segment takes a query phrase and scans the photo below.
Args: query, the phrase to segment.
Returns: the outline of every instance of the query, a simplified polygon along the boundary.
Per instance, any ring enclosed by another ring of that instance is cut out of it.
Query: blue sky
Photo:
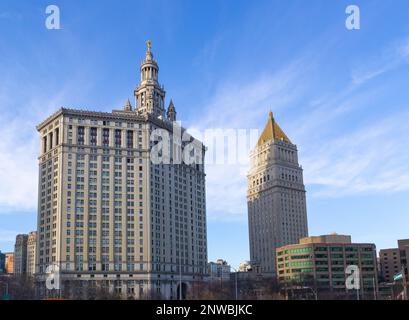
[[[120,1],[51,1],[60,7],[62,30],[47,30],[45,25],[47,1],[14,1],[2,0],[0,7],[0,251],[12,251],[15,234],[36,229],[38,137],[34,126],[61,106],[85,109],[109,111],[122,106],[139,81],[139,64],[146,50],[145,40],[152,39],[154,53],[160,67],[159,77],[167,92],[167,102],[173,97],[180,121],[187,126],[203,130],[207,128],[263,128],[270,108],[291,140],[297,144],[306,182],[310,235],[317,235],[332,232],[351,234],[355,242],[375,242],[378,248],[395,247],[397,238],[409,238],[409,91],[407,86],[409,79],[409,2],[405,0],[339,1],[316,0],[282,1]],[[235,266],[249,257],[248,246],[246,195],[246,165],[212,165],[207,167],[208,235],[210,261],[222,257]],[[361,10],[361,29],[353,31],[345,29],[345,8],[350,4],[358,4]]]

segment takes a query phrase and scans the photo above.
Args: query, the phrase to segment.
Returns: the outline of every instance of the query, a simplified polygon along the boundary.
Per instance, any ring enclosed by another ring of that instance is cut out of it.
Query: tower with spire
[[[271,111],[265,127],[260,137],[257,144],[250,154],[251,162],[250,170],[247,177],[248,181],[248,190],[247,194],[249,227],[250,255],[253,263],[260,266],[262,272],[276,276],[276,248],[289,244],[298,243],[299,239],[308,236],[308,232],[306,202],[305,189],[303,181],[303,171],[298,162],[298,153],[296,145],[294,145],[275,120]]]
[[[36,282],[44,284],[47,280],[48,261],[53,261],[60,269],[61,296],[71,296],[78,283],[85,287],[96,285],[108,286],[110,291],[119,291],[123,298],[147,299],[154,293],[166,299],[183,299],[196,287],[197,282],[207,279],[207,257],[205,149],[203,145],[183,128],[172,126],[176,118],[176,111],[172,99],[166,110],[164,105],[165,91],[158,81],[158,65],[153,56],[149,40],[146,56],[140,67],[141,80],[134,92],[135,106],[128,98],[120,109],[107,112],[61,108],[36,127],[40,136],[41,148],[39,158],[38,231],[38,246],[43,249],[38,251],[36,267]],[[160,144],[167,132],[174,149],[170,159],[165,156]],[[93,221],[85,231],[81,224],[71,222],[71,214],[61,214],[75,211],[83,221]],[[97,193],[90,193],[84,207],[84,189],[89,190],[103,190],[102,199],[97,201]],[[81,259],[77,259],[73,245],[79,240],[84,254]],[[47,185],[59,191],[52,199],[43,192]],[[45,285],[38,285],[40,297],[46,297],[49,293]],[[57,212],[52,222],[42,218],[49,214],[50,208]],[[176,146],[182,133],[187,134],[190,140]],[[182,159],[180,154],[189,147],[189,161]],[[53,241],[46,241],[48,232],[54,234]],[[110,279],[121,279],[120,288]],[[78,179],[80,184],[70,184],[71,179]],[[79,195],[80,200],[74,200],[70,193]],[[77,178],[71,176],[72,171],[80,174]],[[56,165],[62,170],[52,170]],[[91,153],[83,153],[86,147]],[[80,160],[71,163],[71,158]],[[105,274],[104,279],[97,274]],[[71,205],[76,201],[75,209]]]
[[[124,107],[124,111],[126,112],[130,112],[132,111],[132,107],[129,99],[129,97],[125,103]]]
[[[176,110],[174,106],[173,100],[171,98],[170,102],[167,112],[167,118],[168,120],[174,122],[172,121],[176,121]]]
[[[151,41],[147,40],[147,49],[145,57],[140,66],[140,85],[134,90],[135,102],[135,111],[142,115],[151,115],[155,117],[164,117],[165,113],[164,105],[165,93],[163,86],[159,85],[158,78],[159,68],[151,50]]]

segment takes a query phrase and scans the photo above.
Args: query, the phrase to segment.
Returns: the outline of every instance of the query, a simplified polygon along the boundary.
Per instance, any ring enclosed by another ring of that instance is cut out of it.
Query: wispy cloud
[[[297,91],[304,91],[302,81],[305,65],[299,60],[271,74],[264,74],[250,82],[245,79],[241,81],[230,81],[219,88],[203,108],[204,112],[200,120],[195,122],[191,128],[202,132],[207,129],[232,129],[261,130],[267,120],[268,115],[274,101],[274,111],[278,111],[287,106],[298,96]],[[246,200],[247,180],[246,176],[249,168],[248,157],[249,152],[255,145],[253,140],[251,146],[248,140],[246,151],[246,160],[233,164],[210,164],[206,165],[207,181],[207,205],[209,219],[224,220],[242,220],[246,218]]]
[[[409,126],[406,120],[409,115],[407,112],[393,115],[385,119],[380,119],[375,123],[342,134],[332,139],[320,140],[318,144],[313,144],[310,149],[307,145],[302,160],[305,171],[305,179],[308,185],[317,185],[319,190],[311,195],[316,196],[335,197],[365,193],[390,192],[409,190],[409,155],[401,150],[409,148],[409,142],[406,138],[409,134]]]
[[[248,81],[248,79],[241,79],[222,84],[203,108],[205,113],[201,120],[199,125],[203,128],[252,128],[260,124],[260,115],[264,114],[266,117],[273,106],[276,112],[288,105],[298,96],[297,91],[303,91],[304,89],[301,78],[305,69],[303,65],[302,61],[297,61],[273,73],[263,74],[258,77]]]
[[[409,37],[392,44],[388,47],[383,50],[378,56],[373,57],[369,57],[369,60],[364,62],[362,65],[356,67],[351,76],[353,85],[361,85],[387,72],[391,71],[399,66],[404,62],[408,62],[409,54]]]
[[[1,84],[3,89],[0,93],[0,111],[3,115],[0,119],[0,201],[1,215],[9,212],[37,210],[38,165],[37,161],[39,152],[39,139],[35,129],[36,125],[58,109],[75,90],[75,82],[62,84],[60,89],[49,96],[49,91],[39,92],[36,86],[26,88],[26,92],[16,89],[18,82],[8,79]],[[15,94],[20,91],[19,95]]]
[[[201,128],[215,127],[228,128],[255,128],[262,129],[269,108],[273,106],[274,111],[290,113],[291,122],[281,123],[286,131],[290,131],[293,139],[299,147],[300,161],[303,166],[307,188],[314,187],[310,195],[314,197],[336,197],[366,193],[371,194],[409,190],[409,156],[403,151],[409,147],[409,126],[406,120],[409,114],[400,112],[367,123],[356,115],[373,107],[373,101],[389,92],[378,87],[365,88],[363,84],[405,63],[409,52],[408,42],[402,41],[397,45],[387,49],[394,52],[386,57],[393,57],[392,61],[374,56],[369,63],[363,65],[360,73],[353,74],[351,83],[345,83],[337,93],[311,91],[316,84],[305,84],[303,64],[298,62],[289,65],[274,73],[265,74],[249,82],[237,80],[223,85],[204,108],[205,112],[200,121]],[[209,219],[246,219],[247,165],[207,165],[207,190]],[[300,101],[307,90],[313,92],[301,107]],[[294,112],[293,103],[299,105],[301,112]],[[404,110],[406,106],[400,106],[395,109]],[[356,123],[349,121],[356,118]]]
[[[317,99],[310,113],[294,120],[302,125],[295,127],[293,132],[301,150],[300,156],[305,172],[305,180],[308,185],[315,186],[312,196],[327,197],[336,197],[366,193],[409,191],[409,158],[408,154],[401,151],[409,148],[409,142],[406,138],[409,134],[409,126],[406,120],[409,116],[408,107],[404,102],[394,108],[389,104],[389,110],[401,110],[386,116],[379,114],[379,118],[373,118],[369,124],[355,115],[374,108],[374,102],[380,97],[390,94],[387,87],[374,86],[368,89],[362,85],[367,82],[408,62],[409,52],[409,41],[405,39],[397,42],[383,50],[380,57],[374,56],[369,58],[370,62],[363,64],[359,76],[353,75],[353,82],[346,85],[344,89],[331,96],[327,95]]]

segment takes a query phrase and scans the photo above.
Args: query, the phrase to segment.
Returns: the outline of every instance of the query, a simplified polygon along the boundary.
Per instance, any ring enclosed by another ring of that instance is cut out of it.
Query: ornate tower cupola
[[[140,85],[134,90],[135,100],[135,111],[141,114],[150,114],[157,117],[161,116],[164,117],[165,110],[164,105],[165,92],[163,86],[160,85],[158,81],[158,76],[159,68],[157,63],[154,59],[151,49],[151,43],[148,39],[147,44],[147,50],[145,58],[142,62],[140,68]]]
[[[167,112],[167,117],[169,121],[176,121],[176,112],[172,99],[171,99]]]

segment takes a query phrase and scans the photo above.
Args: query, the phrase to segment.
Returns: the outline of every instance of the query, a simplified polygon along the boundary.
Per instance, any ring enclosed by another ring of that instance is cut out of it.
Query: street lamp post
[[[179,258],[179,293],[180,297],[179,295],[179,300],[182,300],[182,268],[181,270],[182,266],[181,258]]]
[[[231,267],[235,272],[235,300],[238,300],[238,287],[237,276],[238,270],[233,267]]]

